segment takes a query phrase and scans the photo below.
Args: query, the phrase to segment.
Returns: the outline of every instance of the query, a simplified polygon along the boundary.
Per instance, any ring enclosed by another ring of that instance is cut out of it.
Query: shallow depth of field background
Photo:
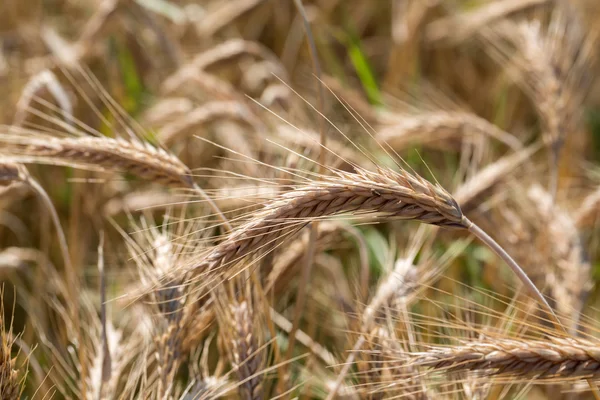
[[[595,0],[560,1],[542,0],[447,0],[303,1],[321,68],[316,71],[301,16],[293,0],[1,0],[0,11],[0,162],[11,157],[8,135],[12,125],[62,137],[79,124],[100,136],[137,138],[170,151],[194,172],[194,179],[236,225],[272,199],[320,173],[321,135],[326,135],[325,165],[352,172],[354,166],[408,168],[453,194],[467,216],[481,226],[517,260],[569,328],[571,337],[583,338],[600,349],[598,317],[600,170],[600,94],[598,61],[600,6]],[[143,179],[130,172],[97,171],[33,160],[26,171],[46,192],[60,219],[73,269],[67,270],[48,206],[27,183],[0,180],[0,260],[4,310],[0,390],[8,398],[20,398],[11,387],[23,387],[22,398],[146,398],[150,399],[281,398],[325,399],[335,385],[339,398],[479,399],[518,398],[545,399],[594,398],[586,380],[538,382],[535,377],[515,374],[496,382],[481,371],[451,373],[410,362],[431,346],[494,338],[547,340],[560,332],[540,319],[535,305],[502,261],[466,233],[427,226],[411,221],[373,221],[366,217],[342,216],[320,223],[317,238],[310,239],[307,227],[264,256],[247,259],[250,274],[235,285],[222,281],[212,295],[191,285],[159,290],[157,277],[218,243],[225,230],[199,193]],[[342,381],[335,384],[360,335],[366,338]],[[385,284],[393,288],[375,312],[369,306]],[[244,359],[239,353],[244,345],[253,349]],[[309,275],[305,256],[314,251]],[[365,312],[374,312],[374,319],[365,324]],[[409,271],[398,277],[403,262]]]

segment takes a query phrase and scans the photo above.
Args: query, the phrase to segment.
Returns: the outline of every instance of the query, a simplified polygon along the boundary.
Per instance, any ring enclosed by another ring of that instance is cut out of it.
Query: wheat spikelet
[[[291,276],[294,276],[297,272],[293,267],[299,264],[308,248],[308,238],[306,234],[302,236],[285,246],[281,250],[275,257],[272,268],[265,279],[265,291],[275,290],[276,294],[280,289],[276,286],[280,281],[285,284]],[[319,224],[319,234],[316,240],[317,251],[320,251],[328,247],[329,242],[333,239],[333,236],[341,230],[341,225],[334,222],[327,222]]]
[[[154,388],[159,398],[167,398],[173,394],[175,375],[184,359],[184,354],[182,350],[182,343],[185,337],[189,314],[185,313],[188,295],[177,282],[172,282],[168,285],[160,285],[158,277],[167,274],[185,259],[185,249],[187,242],[179,242],[173,239],[167,221],[161,228],[154,225],[153,221],[142,218],[139,225],[143,228],[133,235],[128,242],[129,251],[137,265],[142,284],[155,287],[147,296],[147,302],[151,312],[154,351],[149,354],[150,360],[156,360],[156,379]]]
[[[150,189],[150,190],[137,191],[125,194],[121,197],[116,197],[111,199],[104,205],[103,212],[107,217],[113,217],[118,214],[124,212],[130,212],[142,210],[163,210],[175,204],[181,203],[186,198],[178,195],[163,191]]]
[[[407,353],[397,339],[390,337],[390,334],[385,330],[380,330],[375,333],[374,339],[378,347],[366,350],[370,356],[375,355],[381,365],[380,370],[380,384],[372,390],[375,393],[389,397],[391,396],[413,400],[426,400],[435,398],[435,393],[430,393],[425,383],[423,374],[416,366],[409,363],[396,363],[397,355]]]
[[[199,380],[192,382],[179,398],[179,400],[206,400],[220,398],[229,395],[234,389],[234,385],[226,379],[212,376],[207,376]]]
[[[31,78],[22,91],[21,96],[17,104],[17,110],[15,114],[14,123],[16,125],[21,125],[25,119],[27,109],[34,98],[43,88],[46,88],[54,98],[60,107],[62,114],[66,116],[72,115],[73,111],[73,107],[69,98],[66,92],[59,82],[55,75],[50,70],[44,70]]]
[[[586,196],[581,203],[580,207],[576,211],[574,215],[574,219],[577,227],[580,228],[591,225],[595,222],[596,218],[595,217],[600,204],[600,188],[591,193]]]
[[[496,338],[489,340],[468,342],[458,346],[438,347],[433,347],[423,352],[411,354],[410,364],[431,368],[435,371],[462,371],[481,372],[501,377],[510,377],[514,379],[557,380],[580,379],[596,377],[600,374],[600,349],[596,343],[579,339],[567,338],[550,338],[546,340],[519,340]]]
[[[143,114],[141,118],[146,124],[156,126],[154,125],[164,124],[189,112],[194,109],[194,104],[190,99],[183,97],[166,97],[149,107]]]
[[[211,37],[222,28],[232,23],[237,18],[261,4],[265,0],[236,0],[230,2],[224,3],[201,20],[201,22],[196,28],[200,36]]]
[[[291,98],[290,100],[291,91],[288,86],[283,85],[285,84],[271,83],[263,90],[259,99],[259,103],[264,106],[268,108],[273,107],[277,105],[284,109],[289,109]]]
[[[377,386],[382,384],[384,380],[385,363],[384,363],[382,342],[390,338],[386,328],[376,327],[370,332],[366,333],[365,347],[365,351],[362,355],[362,359],[357,362],[357,366],[360,374],[362,388],[364,391],[362,398],[373,400],[378,400],[384,398],[384,393],[376,390]]]

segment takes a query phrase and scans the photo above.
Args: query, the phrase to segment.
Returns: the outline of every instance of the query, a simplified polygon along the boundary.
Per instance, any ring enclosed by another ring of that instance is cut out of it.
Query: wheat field
[[[1,0],[0,7],[0,399],[145,399],[168,400],[233,399],[468,399],[600,400],[600,79],[600,7],[595,0]]]

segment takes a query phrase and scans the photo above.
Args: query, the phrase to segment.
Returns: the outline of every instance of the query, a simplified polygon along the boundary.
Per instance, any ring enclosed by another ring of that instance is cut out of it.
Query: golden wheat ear
[[[368,215],[383,219],[393,219],[414,220],[424,223],[444,227],[468,230],[504,260],[527,288],[544,306],[554,321],[558,321],[547,301],[518,264],[485,232],[467,218],[454,198],[439,185],[434,185],[418,175],[402,170],[397,172],[390,169],[380,168],[375,172],[356,167],[356,173],[350,173],[334,170],[332,176],[324,176],[319,180],[278,196],[249,220],[235,229],[220,243],[208,252],[202,255],[202,261],[192,268],[197,272],[220,269],[228,270],[241,259],[260,250],[271,246],[309,222],[341,214]]]
[[[547,340],[517,340],[495,338],[489,341],[472,341],[459,346],[435,347],[421,353],[417,353],[413,363],[424,367],[428,367],[436,371],[454,372],[459,371],[485,371],[497,377],[511,377],[515,379],[555,380],[560,379],[579,379],[596,378],[600,373],[600,354],[597,343],[593,343],[582,339],[554,338]]]

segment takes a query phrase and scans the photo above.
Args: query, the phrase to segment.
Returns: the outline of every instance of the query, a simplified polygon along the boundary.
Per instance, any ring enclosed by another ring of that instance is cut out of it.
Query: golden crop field
[[[257,399],[535,399],[600,399],[600,213],[600,2],[589,0],[0,0],[0,399]]]

